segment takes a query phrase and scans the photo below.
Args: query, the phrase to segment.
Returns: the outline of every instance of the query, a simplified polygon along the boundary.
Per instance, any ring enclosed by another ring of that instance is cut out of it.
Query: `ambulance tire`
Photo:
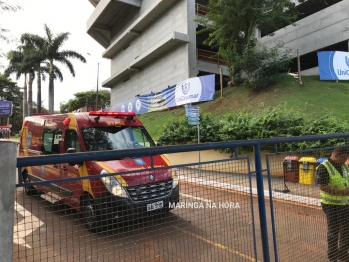
[[[83,200],[82,201],[82,212],[85,225],[85,226],[90,232],[95,233],[102,231],[101,219],[101,215],[96,204],[95,203],[94,199],[90,196],[85,196]]]
[[[32,186],[24,186],[24,188],[26,195],[30,196],[37,195],[37,189]],[[27,173],[23,173],[22,179],[23,177],[23,182],[24,184],[29,183],[31,182]]]

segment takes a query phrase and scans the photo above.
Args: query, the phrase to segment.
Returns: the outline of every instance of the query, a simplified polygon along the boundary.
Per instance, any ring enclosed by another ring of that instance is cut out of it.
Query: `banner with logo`
[[[156,93],[134,97],[121,103],[105,109],[103,111],[132,112],[139,114],[156,111],[160,111],[169,108],[191,103],[206,101],[210,101],[214,99],[215,87],[215,74],[211,75],[196,77],[188,79],[182,82]]]
[[[320,80],[349,80],[349,52],[333,51],[321,51],[317,53],[318,57],[319,70]]]
[[[0,117],[8,117],[12,115],[12,101],[0,101]]]

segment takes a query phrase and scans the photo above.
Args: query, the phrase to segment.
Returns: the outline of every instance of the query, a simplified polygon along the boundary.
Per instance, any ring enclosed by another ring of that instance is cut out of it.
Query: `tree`
[[[258,43],[254,46],[247,45],[244,50],[243,55],[239,58],[238,63],[242,69],[242,71],[234,76],[239,79],[245,87],[252,88],[260,88],[267,87],[272,80],[277,78],[289,70],[289,67],[292,60],[291,56],[291,52],[284,48],[284,45],[281,41],[271,48],[268,48]]]
[[[87,62],[85,58],[77,52],[69,50],[60,50],[64,42],[68,40],[70,34],[66,32],[67,33],[60,33],[54,36],[53,34],[46,24],[44,26],[46,36],[43,38],[39,37],[27,38],[28,42],[39,49],[43,50],[44,55],[48,61],[50,65],[49,72],[49,113],[54,113],[54,87],[55,71],[55,67],[54,62],[59,62],[67,67],[72,75],[75,76],[75,71],[73,66],[69,59],[74,58],[79,60],[84,63]]]
[[[11,101],[13,106],[12,115],[10,118],[10,122],[12,125],[12,130],[17,132],[21,129],[22,121],[22,95],[19,88],[16,84],[16,83],[11,81],[8,77],[2,74],[0,74],[0,97],[4,98],[4,100]],[[6,124],[8,123],[4,123],[2,124]]]
[[[21,9],[21,7],[13,3],[13,0],[0,0],[0,13],[1,11],[10,12],[16,12]],[[6,35],[9,33],[9,30],[4,28],[0,26],[0,40],[7,42],[10,42],[14,40],[9,36]],[[2,57],[5,55],[0,47],[0,57]],[[12,3],[11,4],[8,2],[12,1]],[[0,67],[2,67],[2,64],[0,64]]]
[[[33,115],[33,108],[32,89],[33,81],[35,78],[35,72],[37,74],[38,93],[40,93],[37,97],[37,106],[35,112],[40,113],[42,108],[41,101],[41,79],[44,80],[46,79],[45,74],[49,74],[50,66],[49,62],[36,62],[35,58],[33,58],[33,54],[36,52],[31,45],[22,45],[18,47],[18,51],[10,51],[8,54],[8,59],[10,62],[8,67],[5,71],[5,74],[9,75],[15,72],[17,80],[23,73],[25,77],[24,83],[23,102],[23,117],[29,116]],[[59,68],[54,65],[54,79],[58,79],[63,82],[63,76]],[[27,89],[27,75],[29,75],[28,90]],[[28,94],[28,100],[27,97],[27,92]]]
[[[84,92],[79,92],[73,95],[76,97],[74,99],[70,99],[67,103],[61,103],[60,108],[61,113],[64,113],[71,112],[78,109],[84,107],[86,104],[86,100],[88,99],[92,99],[90,100],[95,101],[96,93],[96,91],[88,91]],[[100,90],[98,94],[99,105],[105,106],[108,102],[109,105],[110,99],[110,91],[106,90]]]
[[[29,63],[34,63],[34,70],[37,75],[37,112],[40,113],[42,105],[41,102],[42,101],[41,96],[41,80],[45,80],[45,74],[50,74],[50,64],[49,64],[46,56],[45,47],[46,43],[44,38],[34,34],[24,33],[26,34],[22,34],[21,39],[22,44],[24,44],[25,48],[29,50],[24,58],[25,61]],[[58,79],[63,82],[63,76],[60,70],[57,66],[53,65],[54,73],[54,79]]]
[[[23,98],[23,118],[29,115],[32,115],[32,82],[34,78],[34,74],[33,65],[31,62],[26,62],[24,58],[28,50],[24,47],[20,46],[18,51],[10,51],[7,57],[10,62],[8,67],[5,71],[5,75],[9,75],[15,72],[16,76],[18,80],[23,73],[25,77],[24,83]],[[27,98],[27,75],[29,75],[28,88],[28,101]]]
[[[293,24],[297,18],[297,11],[294,3],[290,0],[209,0],[207,7],[208,12],[204,18],[197,19],[198,22],[205,26],[199,33],[204,32],[209,32],[209,37],[204,43],[213,47],[218,47],[218,54],[225,59],[229,68],[230,75],[233,83],[236,83],[237,77],[243,75],[240,73],[246,69],[241,62],[243,55],[250,49],[255,47],[258,42],[254,36],[256,28],[266,31],[272,32],[281,27],[286,25]]]
[[[41,111],[41,80],[42,76],[41,65],[46,59],[46,55],[44,51],[45,44],[45,40],[39,36],[34,34],[24,33],[26,34],[22,34],[21,39],[20,39],[22,43],[26,48],[30,50],[24,58],[25,62],[32,62],[36,65],[34,65],[34,70],[36,71],[37,75],[37,112],[40,113]],[[33,41],[35,41],[35,45],[34,46]],[[47,70],[46,73],[50,73]]]
[[[41,108],[41,112],[38,112],[38,110],[37,103],[33,101],[33,112],[34,114],[39,113],[48,113],[48,109],[43,106]]]

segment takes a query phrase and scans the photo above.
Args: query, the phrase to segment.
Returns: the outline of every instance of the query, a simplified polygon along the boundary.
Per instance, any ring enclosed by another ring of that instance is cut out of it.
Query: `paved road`
[[[14,261],[91,261],[95,262],[102,261],[209,261],[255,261],[252,208],[253,205],[255,226],[257,259],[262,262],[262,249],[256,196],[250,197],[249,193],[183,181],[181,185],[181,204],[169,213],[139,220],[127,225],[122,229],[117,229],[98,234],[89,233],[85,228],[79,215],[73,210],[64,205],[53,205],[37,196],[27,197],[20,188],[17,192],[17,204],[14,251]],[[278,239],[278,250],[280,261],[324,261],[326,245],[325,238],[325,219],[319,207],[292,203],[282,200],[274,200],[276,226]],[[270,252],[273,257],[272,234],[269,226]],[[271,224],[269,203],[267,201],[268,223]]]

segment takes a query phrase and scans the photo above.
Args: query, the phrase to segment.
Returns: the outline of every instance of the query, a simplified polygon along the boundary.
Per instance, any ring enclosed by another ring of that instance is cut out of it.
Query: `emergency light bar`
[[[89,115],[94,116],[104,116],[121,117],[133,117],[137,115],[133,112],[107,112],[95,111],[91,111],[90,110]]]

